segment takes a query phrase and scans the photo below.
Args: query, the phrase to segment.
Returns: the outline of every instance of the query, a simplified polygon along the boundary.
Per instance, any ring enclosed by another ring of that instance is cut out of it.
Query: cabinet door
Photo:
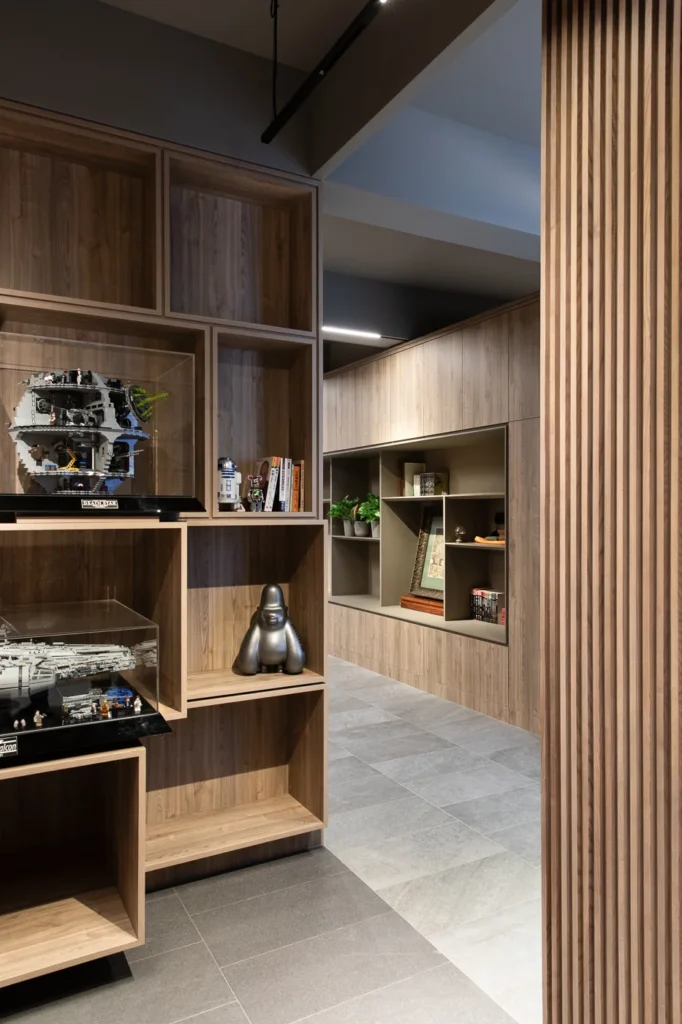
[[[509,313],[509,421],[540,417],[540,301],[532,303]]]
[[[463,332],[457,331],[432,340],[419,347],[422,359],[423,403],[423,432],[424,436],[462,430],[463,411],[462,368],[463,349],[462,338]]]
[[[463,357],[463,429],[506,422],[508,418],[509,362],[509,321],[507,315],[502,315],[462,331]]]
[[[323,451],[330,452],[338,449],[337,422],[337,408],[339,392],[339,383],[342,378],[336,377],[324,379],[322,392],[323,410]]]
[[[395,441],[423,437],[424,407],[425,397],[423,391],[422,359],[421,350],[424,346],[414,346],[391,354],[387,357],[388,369],[388,380],[390,392],[390,436],[387,440]]]

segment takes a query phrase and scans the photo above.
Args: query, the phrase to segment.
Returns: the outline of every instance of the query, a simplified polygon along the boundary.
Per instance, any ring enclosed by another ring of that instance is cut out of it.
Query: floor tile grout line
[[[206,1010],[199,1011],[198,1013],[170,1022],[170,1024],[185,1024],[190,1021],[198,1020],[200,1017],[218,1010],[220,1010],[230,1006],[234,1006],[239,1000],[233,999],[216,1007],[212,1007]]]
[[[248,1024],[252,1024],[250,1016],[247,1013],[241,1001],[225,975],[223,968],[221,968],[206,941],[202,939],[207,950],[216,967],[228,988],[234,997],[233,1002],[237,1003],[245,1017]]]
[[[269,949],[234,962],[227,964],[219,969],[223,972],[263,956],[269,955],[314,939],[318,940],[348,928],[397,912],[378,894],[370,890],[382,900],[386,909],[379,913],[325,931],[299,939],[289,943]],[[359,877],[355,876],[360,881]]]
[[[301,1024],[312,1019],[319,1013],[326,1013],[354,1003],[365,997],[377,994],[405,981],[410,981],[444,967],[453,966],[447,957],[434,948],[434,952],[443,957],[444,962],[406,976],[352,997],[303,1017],[298,1018],[286,1024]]]
[[[148,956],[140,957],[134,960],[130,961],[133,965],[157,958],[158,957],[177,952],[184,949],[191,948],[205,941],[202,938],[197,931],[198,938],[193,942],[184,944],[180,946],[170,949],[166,949],[158,953],[150,954]],[[142,948],[140,947],[133,947],[133,949],[138,948]],[[133,950],[128,951],[132,952]]]
[[[312,878],[302,882],[298,882],[275,889],[224,904],[216,904],[205,910],[199,911],[193,914],[189,910],[179,894],[178,897],[190,919],[194,922],[194,918],[218,910],[259,899],[275,895],[277,893],[282,892],[329,878],[336,877],[348,873],[350,869],[344,864],[339,870],[335,869],[329,873],[322,875],[317,878]],[[320,849],[328,849],[328,852],[334,856],[333,852],[325,846],[320,847]],[[264,862],[267,863],[277,863],[275,862]]]

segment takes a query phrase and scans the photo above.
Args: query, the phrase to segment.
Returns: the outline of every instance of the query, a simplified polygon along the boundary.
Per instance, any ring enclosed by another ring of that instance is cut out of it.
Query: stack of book
[[[471,610],[472,618],[479,621],[500,624],[505,624],[505,592],[480,588],[471,588]]]
[[[303,511],[305,507],[305,462],[285,457],[274,456],[264,458],[255,463],[254,474],[261,474],[264,497],[264,511],[288,513]]]

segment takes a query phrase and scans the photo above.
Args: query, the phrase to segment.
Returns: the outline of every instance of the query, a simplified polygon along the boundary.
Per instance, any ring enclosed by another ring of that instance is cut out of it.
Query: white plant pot
[[[343,520],[344,535],[351,538],[354,534],[353,527],[354,523],[350,520]]]
[[[371,522],[371,533],[373,538],[379,538],[380,534],[380,520],[376,520]]]
[[[364,521],[356,520],[354,523],[354,531],[356,537],[369,537],[371,532],[370,524]]]

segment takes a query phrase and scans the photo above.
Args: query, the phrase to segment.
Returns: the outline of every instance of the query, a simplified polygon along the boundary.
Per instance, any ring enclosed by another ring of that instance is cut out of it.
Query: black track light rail
[[[268,145],[288,122],[332,68],[373,20],[385,4],[386,0],[369,0],[310,74],[303,82],[262,134],[261,141]]]

